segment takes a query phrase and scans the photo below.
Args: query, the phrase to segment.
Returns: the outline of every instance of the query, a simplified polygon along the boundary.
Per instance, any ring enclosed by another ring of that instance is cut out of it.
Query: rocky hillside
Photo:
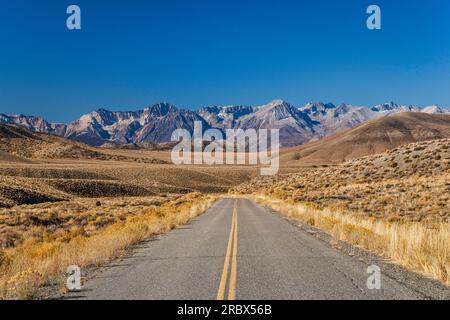
[[[60,136],[64,136],[67,126],[64,124],[50,123],[41,117],[20,115],[0,114],[0,124],[5,124],[16,125],[27,129],[31,131],[37,132],[41,132]]]
[[[105,143],[111,142],[123,144],[139,144],[148,142],[155,143],[161,143],[170,141],[172,132],[180,127],[191,131],[192,133],[195,121],[202,121],[204,131],[210,127],[199,115],[192,111],[179,109],[172,105],[165,103],[160,103],[140,111],[132,112],[114,112],[103,109],[100,109],[83,116],[79,119],[69,125],[64,136],[67,138],[87,143],[95,146],[99,146]]]
[[[316,208],[330,208],[340,210],[344,212],[355,212],[375,217],[393,220],[432,221],[447,221],[450,217],[450,139],[442,139],[408,144],[379,154],[351,160],[339,165],[331,167],[305,168],[296,173],[269,177],[258,178],[234,188],[232,192],[246,194],[256,193],[283,200],[308,204]]]

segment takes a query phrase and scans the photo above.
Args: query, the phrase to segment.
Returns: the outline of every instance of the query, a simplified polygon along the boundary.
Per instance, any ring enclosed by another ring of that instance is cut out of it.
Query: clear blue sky
[[[0,0],[0,112],[40,115],[52,121],[68,122],[85,113],[100,107],[114,109],[136,109],[160,101],[167,101],[181,107],[192,108],[213,104],[261,104],[275,98],[282,98],[296,105],[316,100],[368,105],[394,100],[404,104],[426,105],[436,103],[446,106],[450,105],[450,0],[400,1],[330,0],[326,1],[200,0],[134,0],[122,1],[106,0],[40,1]],[[382,31],[369,31],[366,27],[366,7],[377,3],[382,9]],[[82,31],[69,31],[66,27],[66,9],[69,4],[78,4],[82,11]]]

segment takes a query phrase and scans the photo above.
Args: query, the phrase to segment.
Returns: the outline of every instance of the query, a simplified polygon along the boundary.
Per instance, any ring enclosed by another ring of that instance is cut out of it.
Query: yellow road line
[[[236,199],[234,209],[234,213],[236,217],[235,220],[234,233],[233,250],[232,261],[230,278],[229,287],[228,299],[230,300],[234,300],[235,298],[235,291],[237,272],[236,270],[237,266],[237,232],[238,228],[237,215],[237,201]]]
[[[234,228],[235,224],[235,218],[236,212],[237,211],[233,210],[232,220],[231,225],[229,239],[223,269],[222,275],[221,279],[217,296],[217,300],[224,300],[224,296],[227,279],[228,275],[228,271],[230,259],[231,249],[232,245]]]

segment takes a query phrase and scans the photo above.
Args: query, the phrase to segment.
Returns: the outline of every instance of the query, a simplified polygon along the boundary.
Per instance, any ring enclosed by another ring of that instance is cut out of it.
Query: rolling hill
[[[337,163],[346,160],[383,152],[405,144],[421,141],[446,138],[450,138],[450,114],[432,114],[412,112],[406,112],[382,117],[365,123],[355,128],[340,132],[334,135],[300,146],[284,150],[281,154],[281,162],[290,165],[315,165]]]
[[[379,218],[398,219],[408,221],[447,221],[450,216],[450,138],[427,141],[423,141],[406,144],[385,152],[349,160],[334,166],[313,168],[309,167],[299,168],[298,173],[282,174],[275,176],[257,177],[232,189],[233,192],[241,194],[259,194],[288,201],[311,204],[314,208],[330,208],[334,210],[342,210],[346,212],[357,212]]]
[[[2,158],[13,160],[14,159],[18,160],[23,158],[36,159],[71,158],[80,159],[105,159],[106,156],[96,151],[92,148],[84,144],[72,141],[56,136],[44,133],[32,132],[19,126],[9,125],[0,125],[0,150],[3,154]]]

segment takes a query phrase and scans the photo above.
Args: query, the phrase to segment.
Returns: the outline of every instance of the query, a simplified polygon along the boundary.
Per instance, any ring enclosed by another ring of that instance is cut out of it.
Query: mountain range
[[[0,114],[0,124],[14,124],[35,132],[41,132],[51,134],[86,143],[93,146],[111,145],[134,145],[146,147],[170,141],[172,132],[176,129],[183,128],[193,132],[194,121],[201,121],[203,129],[216,128],[223,131],[227,129],[280,129],[280,146],[287,147],[299,145],[354,127],[367,121],[402,112],[420,112],[433,114],[450,113],[450,111],[435,105],[426,107],[406,106],[392,102],[369,107],[346,104],[336,105],[332,103],[309,103],[301,107],[296,107],[282,100],[274,100],[267,104],[260,106],[247,106],[243,105],[203,107],[196,111],[178,108],[168,103],[159,103],[137,111],[110,111],[102,108],[84,115],[69,124],[50,123],[41,117],[9,114]]]

